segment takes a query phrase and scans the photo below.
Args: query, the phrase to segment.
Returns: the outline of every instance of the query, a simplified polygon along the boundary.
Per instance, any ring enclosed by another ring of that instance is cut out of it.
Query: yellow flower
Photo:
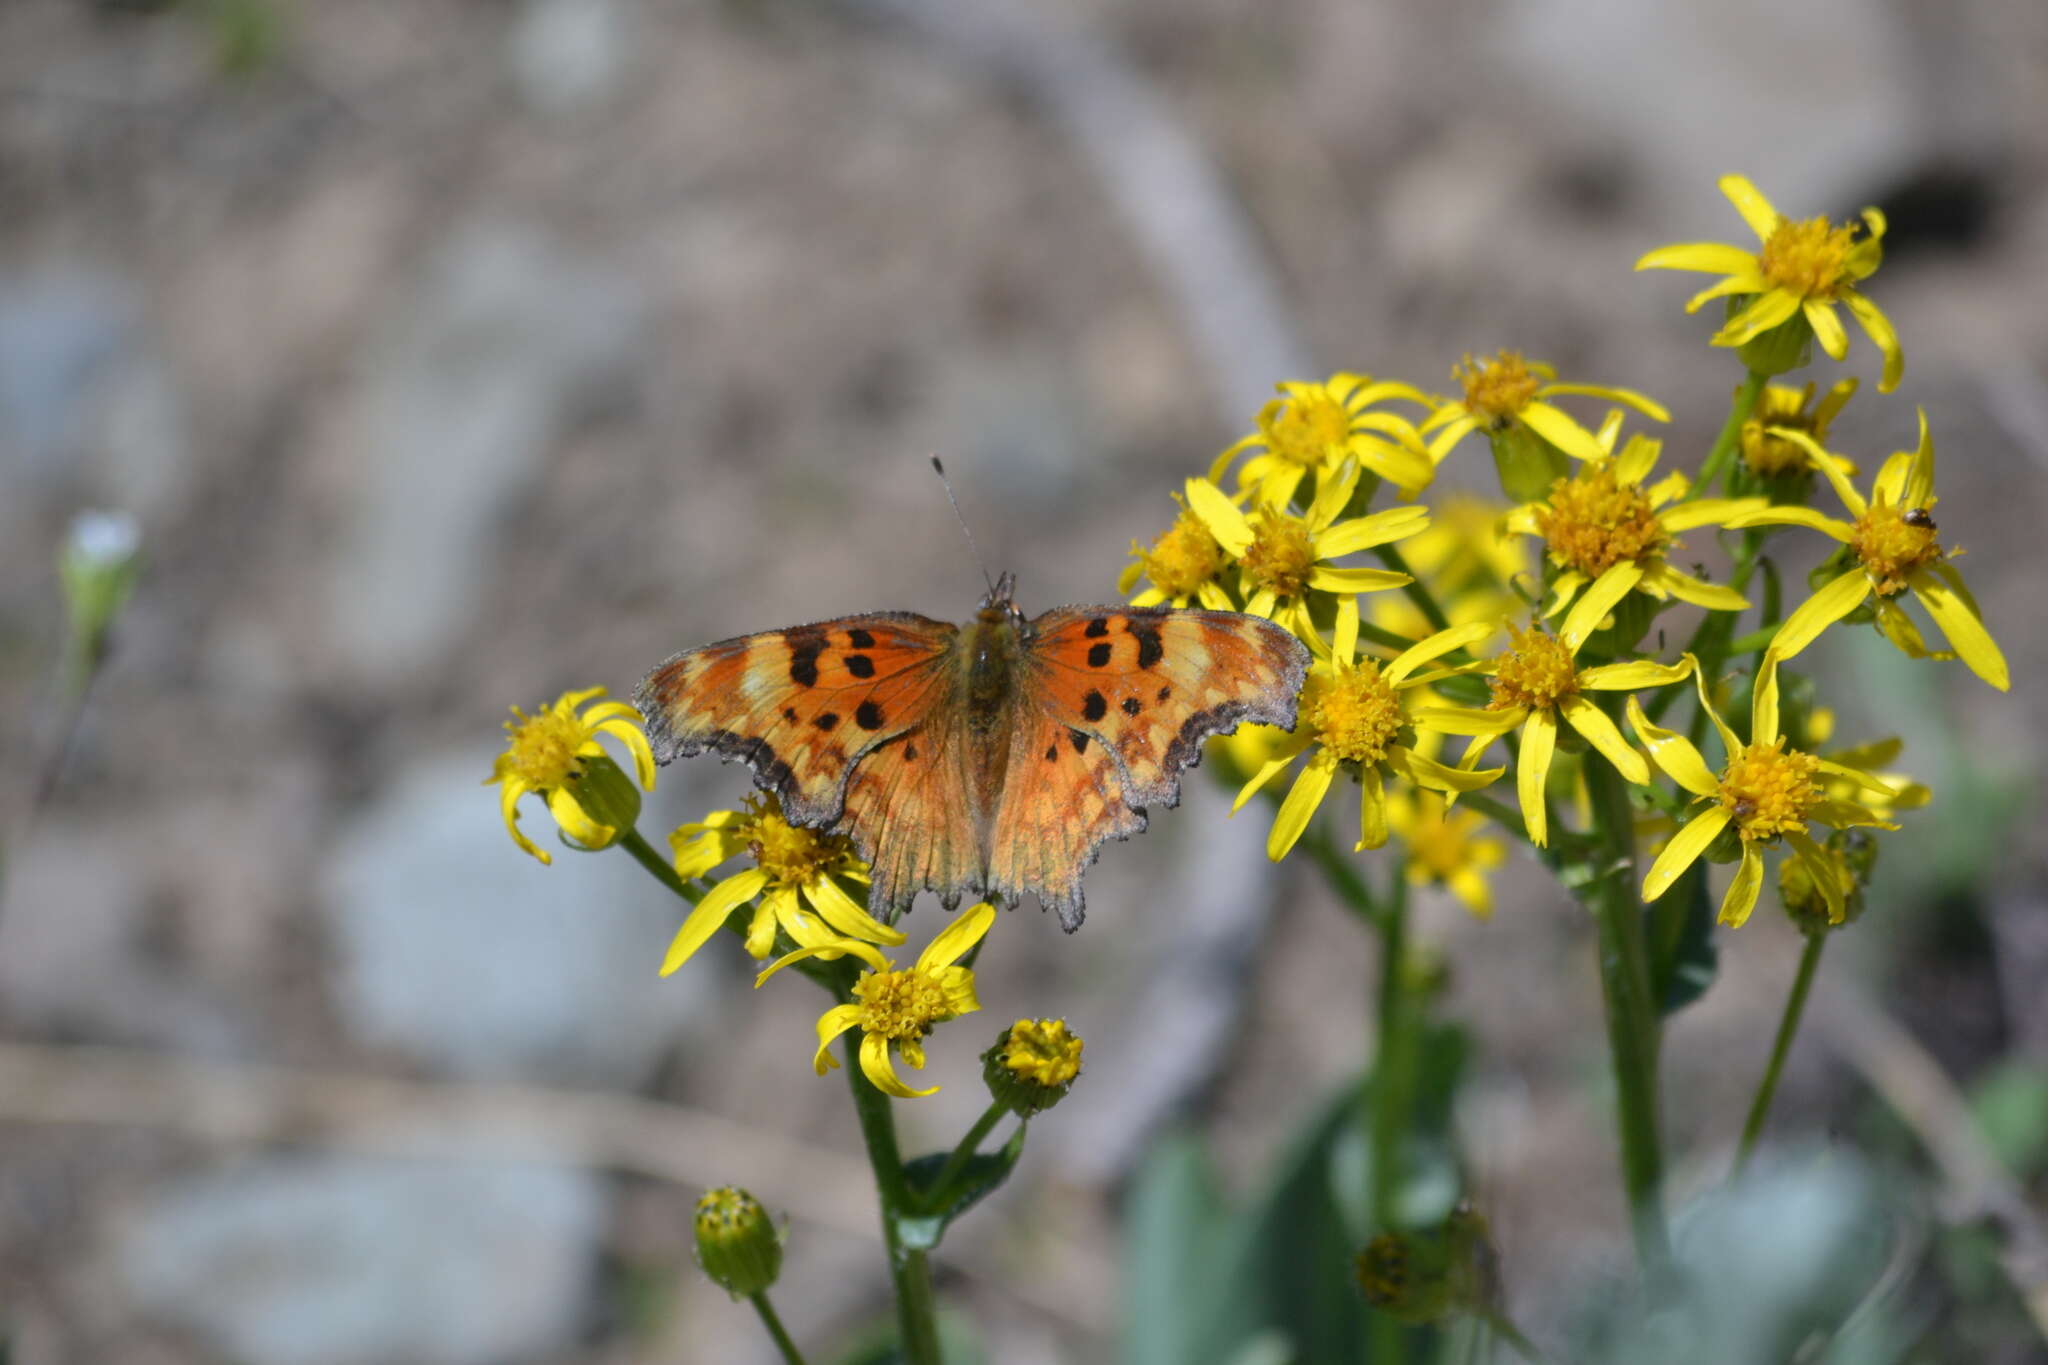
[[[1520,725],[1522,733],[1517,766],[1518,796],[1531,842],[1540,847],[1547,845],[1546,785],[1562,718],[1633,784],[1648,785],[1651,776],[1641,755],[1625,739],[1608,715],[1583,693],[1593,690],[1630,691],[1667,685],[1683,679],[1691,669],[1690,661],[1666,665],[1647,660],[1618,662],[1580,669],[1575,656],[1608,610],[1590,593],[1567,616],[1557,636],[1537,628],[1525,633],[1510,625],[1514,643],[1493,660],[1473,671],[1490,674],[1492,700],[1485,709],[1439,708],[1419,712],[1417,718],[1444,732],[1476,737],[1467,759],[1496,737]]]
[[[508,749],[498,756],[484,785],[501,784],[501,812],[514,843],[547,865],[552,856],[532,843],[517,826],[517,801],[529,791],[541,795],[560,827],[574,842],[589,850],[607,846],[631,825],[638,812],[638,796],[596,738],[604,733],[622,742],[633,759],[640,785],[651,792],[655,783],[655,762],[637,710],[625,702],[605,701],[584,710],[587,703],[606,694],[602,686],[566,693],[530,717],[515,706],[506,725]]]
[[[1427,509],[1410,505],[1339,521],[1360,477],[1357,465],[1348,459],[1337,473],[1322,480],[1307,515],[1301,517],[1274,505],[1256,505],[1249,516],[1206,479],[1189,479],[1186,486],[1187,503],[1238,565],[1245,612],[1274,620],[1312,643],[1316,635],[1307,604],[1311,589],[1349,595],[1398,587],[1412,581],[1408,574],[1382,569],[1337,567],[1325,562],[1410,536],[1428,525]]]
[[[671,942],[660,971],[663,977],[675,972],[742,906],[759,898],[746,939],[746,950],[758,960],[773,952],[778,927],[799,947],[815,948],[824,957],[841,956],[834,946],[844,937],[891,945],[905,941],[903,933],[875,920],[840,884],[840,879],[862,886],[868,882],[868,866],[856,856],[848,839],[789,824],[773,795],[750,795],[745,811],[716,810],[700,822],[681,826],[669,836],[675,870],[685,881],[708,875],[712,869],[745,852],[754,864],[721,880],[697,904]]]
[[[1687,302],[1688,313],[1714,298],[1736,296],[1751,298],[1712,339],[1715,345],[1737,347],[1799,316],[1830,357],[1840,362],[1847,354],[1848,336],[1834,308],[1844,304],[1884,355],[1879,392],[1892,392],[1902,376],[1903,354],[1891,322],[1855,285],[1875,272],[1881,261],[1886,220],[1879,210],[1867,207],[1861,216],[1865,236],[1857,237],[1857,225],[1836,226],[1823,217],[1795,221],[1785,218],[1744,176],[1723,175],[1718,185],[1760,240],[1758,253],[1722,243],[1676,244],[1655,249],[1638,260],[1635,269],[1681,269],[1725,276]]]
[[[1277,862],[1296,844],[1341,767],[1357,776],[1362,788],[1360,850],[1382,847],[1389,836],[1384,777],[1388,771],[1419,785],[1450,792],[1473,791],[1499,778],[1504,767],[1477,772],[1450,768],[1415,751],[1411,742],[1417,723],[1409,711],[1414,690],[1442,675],[1416,673],[1421,665],[1486,637],[1495,627],[1483,623],[1452,628],[1430,636],[1388,662],[1357,656],[1359,612],[1355,596],[1338,602],[1334,640],[1310,668],[1302,694],[1297,728],[1243,786],[1233,806],[1233,812],[1304,752],[1311,754],[1280,807],[1267,841],[1268,856]]]
[[[1858,790],[1890,798],[1896,794],[1869,773],[1789,747],[1780,729],[1776,661],[1767,654],[1754,685],[1750,742],[1745,746],[1711,706],[1706,681],[1694,667],[1700,701],[1721,739],[1728,762],[1717,778],[1687,737],[1651,724],[1633,696],[1628,701],[1629,720],[1655,763],[1681,787],[1710,804],[1681,826],[1658,855],[1643,882],[1644,902],[1655,901],[1731,825],[1742,845],[1740,865],[1721,902],[1721,923],[1740,927],[1754,908],[1763,878],[1762,848],[1784,839],[1825,897],[1831,918],[1841,919],[1848,890],[1838,878],[1833,864],[1806,831],[1811,820],[1838,829],[1862,826],[1897,829],[1863,802],[1830,795],[1821,783],[1836,778]]]
[[[1602,616],[1635,589],[1661,600],[1669,596],[1713,610],[1742,610],[1748,601],[1730,587],[1710,584],[1670,566],[1667,552],[1680,546],[1678,532],[1727,522],[1737,514],[1765,509],[1764,499],[1682,499],[1690,482],[1677,471],[1645,490],[1644,485],[1660,453],[1661,442],[1639,435],[1631,437],[1618,457],[1588,459],[1572,478],[1555,481],[1547,500],[1517,507],[1504,521],[1508,530],[1544,538],[1549,562],[1559,571],[1552,584],[1553,600],[1544,615],[1553,617],[1569,608],[1582,592],[1599,603]]]
[[[1810,449],[1789,438],[1791,433],[1803,433],[1815,444],[1824,446],[1832,423],[1860,384],[1854,376],[1842,379],[1813,407],[1816,385],[1810,382],[1800,389],[1777,385],[1766,385],[1741,431],[1740,446],[1747,468],[1759,478],[1772,479],[1805,472],[1815,467]],[[1854,474],[1854,465],[1848,465],[1847,472]]]
[[[1644,394],[1615,387],[1555,382],[1555,369],[1545,364],[1528,362],[1517,352],[1501,350],[1495,359],[1476,361],[1469,355],[1452,372],[1464,390],[1462,400],[1445,402],[1421,424],[1423,432],[1435,432],[1428,449],[1433,462],[1440,462],[1450,449],[1475,429],[1497,438],[1518,426],[1526,427],[1564,453],[1578,459],[1597,458],[1606,453],[1593,433],[1557,406],[1541,400],[1555,396],[1578,395],[1598,397],[1623,404],[1655,420],[1669,421],[1668,410]]]
[[[1142,577],[1152,585],[1129,599],[1135,606],[1147,606],[1166,603],[1183,608],[1196,599],[1204,606],[1219,610],[1232,610],[1236,606],[1218,578],[1231,561],[1205,523],[1190,509],[1181,494],[1174,497],[1181,509],[1172,525],[1147,548],[1132,541],[1133,562],[1125,566],[1118,578],[1119,592],[1129,595]]]
[[[1871,599],[1881,633],[1912,658],[1961,658],[1974,673],[1999,690],[2009,689],[2008,663],[1983,623],[1975,601],[1951,560],[1960,552],[1943,548],[1936,539],[1933,444],[1923,409],[1919,416],[1919,448],[1894,453],[1876,475],[1868,502],[1855,490],[1832,456],[1801,434],[1788,432],[1786,437],[1809,448],[1815,463],[1855,520],[1847,523],[1806,507],[1782,506],[1756,510],[1728,520],[1729,526],[1798,525],[1818,530],[1844,544],[1855,563],[1786,617],[1768,648],[1781,661],[1794,657],[1825,630]],[[1952,651],[1929,651],[1918,628],[1894,599],[1909,589],[1952,645]]]
[[[1400,790],[1386,794],[1388,826],[1406,848],[1405,876],[1412,885],[1442,884],[1477,917],[1490,918],[1493,900],[1485,873],[1505,863],[1506,847],[1500,840],[1478,833],[1487,825],[1484,817],[1470,810],[1450,808],[1440,794],[1420,789],[1412,794]]]
[[[1234,459],[1247,450],[1258,451],[1238,470],[1239,490],[1256,489],[1256,502],[1276,507],[1288,505],[1305,475],[1316,474],[1318,490],[1322,479],[1337,472],[1348,457],[1396,486],[1404,496],[1411,496],[1432,481],[1435,467],[1412,421],[1393,413],[1374,409],[1376,404],[1395,398],[1427,408],[1430,399],[1409,385],[1341,371],[1322,383],[1289,381],[1276,386],[1282,397],[1267,401],[1256,418],[1257,430],[1227,447],[1213,463],[1208,478],[1219,485]]]
[[[955,964],[982,939],[995,920],[994,906],[984,901],[964,911],[924,949],[910,969],[898,970],[870,944],[844,939],[836,948],[863,959],[870,967],[852,987],[853,1002],[835,1006],[818,1019],[814,1070],[821,1076],[839,1064],[829,1051],[832,1042],[852,1028],[863,1032],[859,1054],[862,1072],[877,1089],[901,1099],[934,1094],[940,1087],[912,1090],[894,1074],[892,1051],[916,1070],[925,1066],[923,1040],[937,1024],[979,1010],[972,969]],[[757,987],[787,964],[805,957],[825,955],[820,948],[804,947],[785,956],[757,976]]]

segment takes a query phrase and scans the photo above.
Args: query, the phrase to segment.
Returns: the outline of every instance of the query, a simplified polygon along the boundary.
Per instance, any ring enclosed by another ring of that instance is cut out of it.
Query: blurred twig
[[[1946,1216],[1963,1221],[1983,1219],[2000,1233],[1999,1260],[2042,1335],[2048,1338],[2048,1227],[1978,1132],[1964,1099],[1936,1061],[1904,1028],[1885,1014],[1860,988],[1823,980],[1815,988],[1813,1018],[1820,1038],[1860,1073],[1915,1134],[1941,1175]]]

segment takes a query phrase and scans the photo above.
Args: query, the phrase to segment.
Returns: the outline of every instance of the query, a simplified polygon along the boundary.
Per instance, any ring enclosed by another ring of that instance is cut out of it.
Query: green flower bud
[[[1823,934],[1854,922],[1864,910],[1864,889],[1875,866],[1877,843],[1865,832],[1857,829],[1832,833],[1821,847],[1843,889],[1843,915],[1839,921],[1832,919],[1827,901],[1803,859],[1787,856],[1779,866],[1779,888],[1781,904],[1793,925],[1808,935]]]
[[[108,635],[131,594],[139,573],[139,535],[135,522],[124,514],[88,511],[75,517],[59,557],[58,566],[75,654],[73,666],[89,676],[103,658]]]
[[[1803,367],[1809,363],[1814,332],[1801,310],[1777,326],[1759,334],[1737,348],[1738,356],[1751,372],[1768,376],[1780,375]],[[1733,296],[1728,301],[1728,315],[1731,319],[1746,306],[1755,301],[1755,296]]]
[[[779,1274],[782,1256],[781,1239],[761,1205],[749,1194],[735,1187],[723,1187],[707,1192],[696,1205],[695,1238],[699,1264],[709,1278],[737,1298],[761,1293],[771,1286]]]
[[[1070,1032],[1064,1020],[1019,1020],[1001,1034],[994,1045],[983,1054],[984,1078],[992,1098],[1025,1120],[1056,1105],[1068,1093],[1080,1070],[1083,1039]]]
[[[1571,471],[1568,457],[1552,443],[1521,422],[1513,422],[1502,430],[1487,430],[1503,494],[1516,503],[1536,502],[1546,497],[1556,479],[1568,477]]]
[[[564,822],[564,828],[586,848],[603,848],[615,841],[619,833],[634,828],[641,806],[641,794],[634,781],[609,756],[598,754],[580,758],[578,769],[567,778],[563,787],[589,819],[589,824]]]

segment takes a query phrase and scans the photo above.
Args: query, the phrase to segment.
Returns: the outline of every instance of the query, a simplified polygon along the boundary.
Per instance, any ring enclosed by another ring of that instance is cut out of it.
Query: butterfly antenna
[[[942,463],[937,455],[931,457],[932,466],[940,479],[970,548],[971,553],[982,572],[992,598],[997,594],[997,585],[989,573],[953,490]]]

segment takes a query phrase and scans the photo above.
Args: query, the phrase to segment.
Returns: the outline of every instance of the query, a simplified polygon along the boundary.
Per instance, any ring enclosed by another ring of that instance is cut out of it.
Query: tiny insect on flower
[[[983,939],[996,918],[995,907],[984,901],[962,912],[926,947],[909,969],[896,969],[873,945],[848,938],[831,946],[839,952],[859,958],[870,967],[853,986],[853,1002],[832,1007],[818,1020],[814,1069],[820,1076],[839,1065],[828,1048],[841,1034],[856,1028],[863,1032],[859,1052],[861,1071],[876,1088],[899,1099],[931,1095],[941,1087],[913,1090],[896,1076],[891,1058],[898,1055],[915,1070],[925,1066],[923,1040],[937,1024],[981,1009],[974,988],[974,972],[957,961]],[[828,949],[804,946],[784,956],[756,976],[757,987],[792,962],[827,955]]]
[[[1724,297],[1749,299],[1712,339],[1717,346],[1743,347],[1787,324],[1809,331],[1830,357],[1840,362],[1847,354],[1848,336],[1836,312],[1837,304],[1847,308],[1884,355],[1879,392],[1891,393],[1903,374],[1903,354],[1890,320],[1857,286],[1881,264],[1886,219],[1876,208],[1864,209],[1860,225],[1836,225],[1821,217],[1803,220],[1786,219],[1743,175],[1721,176],[1719,187],[1759,238],[1759,250],[1754,253],[1724,243],[1690,243],[1658,247],[1637,260],[1636,269],[1675,269],[1723,275],[1720,280],[1694,296],[1685,306],[1690,313],[1710,300]],[[1798,347],[1783,348],[1789,355],[1803,348],[1803,335]]]
[[[651,791],[655,782],[655,763],[637,711],[625,702],[592,701],[605,695],[605,688],[595,687],[565,694],[530,716],[514,706],[511,720],[505,723],[509,743],[483,784],[501,785],[501,811],[509,833],[518,846],[547,865],[552,856],[529,841],[517,824],[517,801],[528,792],[540,794],[567,837],[586,850],[611,844],[637,815],[638,797],[597,740],[605,734],[624,744],[634,763],[640,786]]]

